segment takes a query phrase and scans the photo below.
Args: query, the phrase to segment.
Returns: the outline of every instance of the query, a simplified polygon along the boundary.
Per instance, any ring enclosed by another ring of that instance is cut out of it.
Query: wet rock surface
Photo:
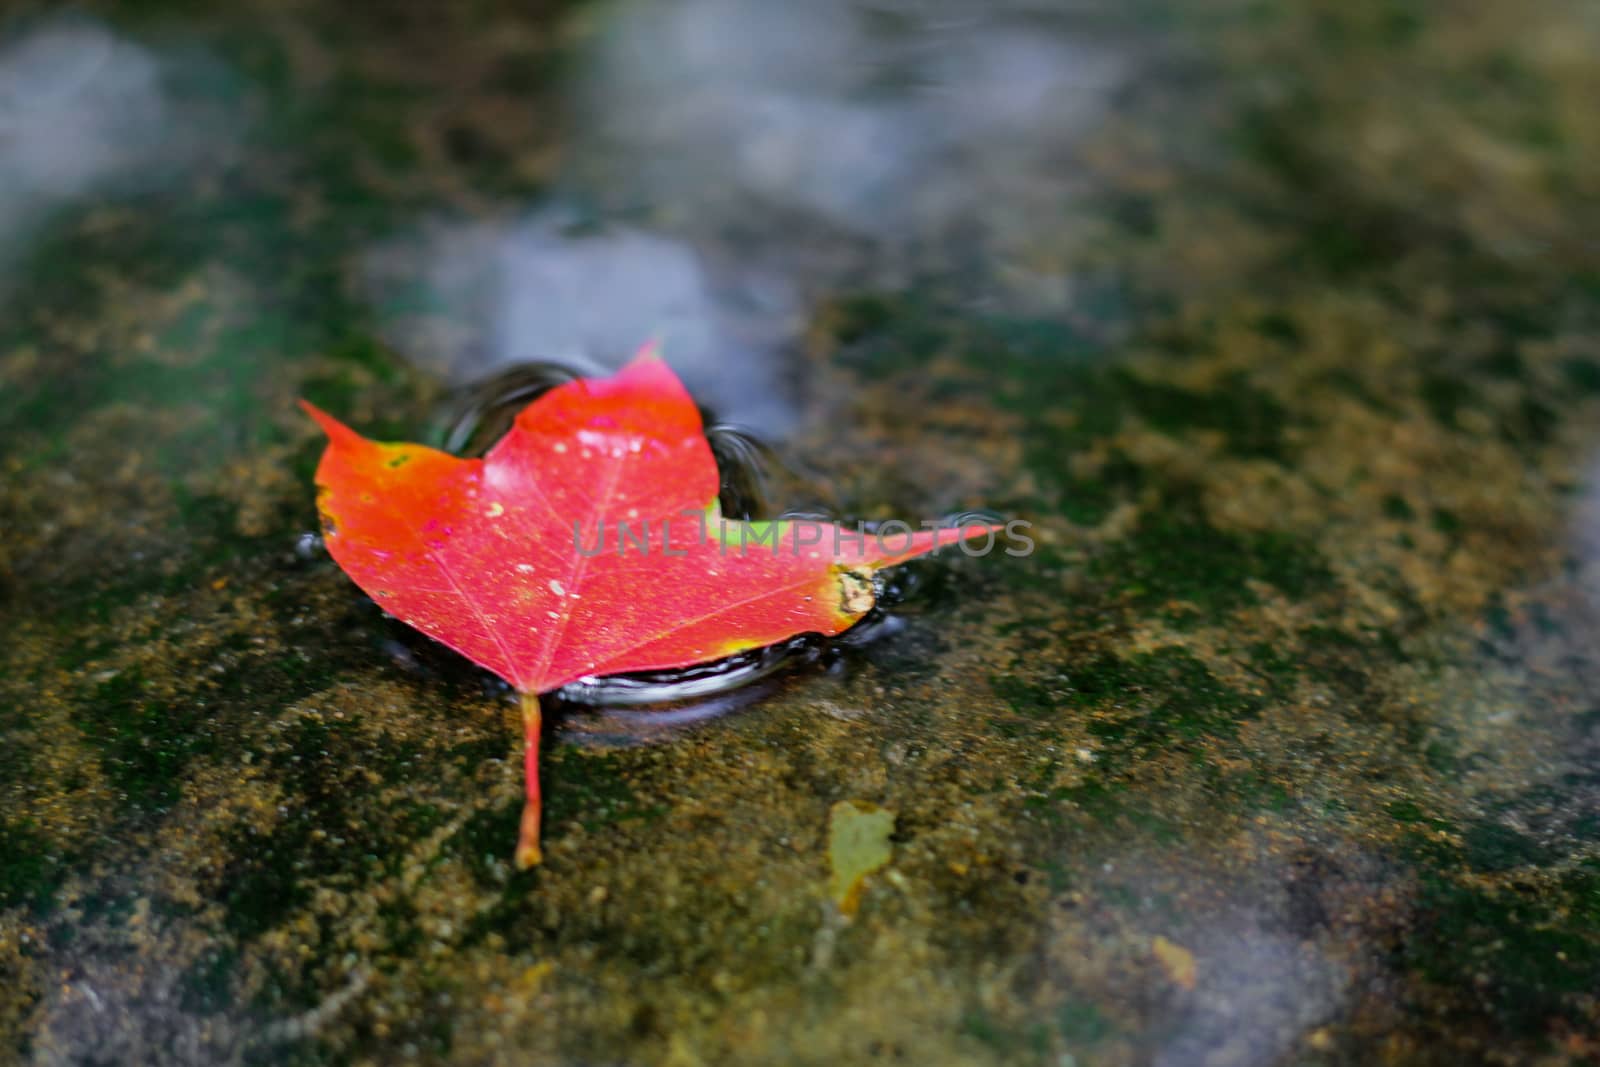
[[[1600,144],[1592,118],[1600,28],[1577,0],[1505,9],[1363,3],[914,13],[834,7],[737,48],[710,33],[733,9],[691,2],[669,17],[622,7],[261,6],[223,17],[164,3],[12,17],[0,55],[0,172],[17,179],[0,212],[0,966],[0,1042],[39,1063],[1586,1063],[1600,1051],[1600,512],[1592,482],[1600,436]],[[607,322],[664,329],[697,393],[769,434],[802,478],[781,503],[869,519],[930,517],[983,505],[1034,523],[1032,556],[931,560],[893,627],[871,643],[785,673],[759,702],[644,745],[602,744],[573,719],[547,750],[545,865],[521,874],[509,862],[521,800],[516,707],[482,673],[382,615],[317,548],[311,478],[321,440],[292,402],[303,395],[373,436],[438,439],[447,391],[512,359],[620,362]],[[839,808],[894,813],[847,917],[830,890],[830,815]],[[542,315],[539,280],[592,307],[561,321]],[[640,39],[657,43],[660,82],[633,71]]]

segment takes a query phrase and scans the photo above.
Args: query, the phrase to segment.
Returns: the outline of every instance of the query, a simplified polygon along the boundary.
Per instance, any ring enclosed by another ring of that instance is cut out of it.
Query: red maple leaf
[[[751,523],[723,522],[718,510],[719,474],[694,402],[666,364],[649,348],[611,378],[580,379],[554,388],[522,410],[510,431],[481,459],[462,459],[421,445],[375,443],[302,400],[330,439],[315,476],[327,547],[344,571],[388,612],[499,675],[522,694],[527,793],[515,861],[524,868],[539,862],[539,694],[585,677],[695,665],[811,632],[835,635],[859,620],[875,603],[874,571],[992,529],[979,525],[892,536],[804,520]]]

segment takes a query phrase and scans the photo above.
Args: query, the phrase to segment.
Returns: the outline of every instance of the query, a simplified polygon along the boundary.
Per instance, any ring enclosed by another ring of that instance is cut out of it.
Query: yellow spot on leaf
[[[722,642],[715,646],[715,651],[710,658],[715,659],[727,658],[760,646],[761,642],[745,638],[745,639],[736,638]]]

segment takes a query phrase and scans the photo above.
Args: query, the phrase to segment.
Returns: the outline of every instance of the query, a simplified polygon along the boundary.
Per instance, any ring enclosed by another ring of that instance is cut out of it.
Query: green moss
[[[543,777],[546,787],[545,814],[547,827],[556,828],[564,821],[575,821],[590,828],[627,820],[657,818],[664,811],[663,807],[642,805],[627,782],[626,773],[633,761],[629,752],[591,751],[563,746],[546,756]]]
[[[834,339],[841,346],[840,355],[843,362],[869,379],[879,380],[920,370],[931,355],[948,350],[959,341],[955,325],[948,317],[938,314],[927,303],[907,294],[885,293],[864,293],[836,301],[829,310]]]
[[[995,690],[1025,722],[1039,724],[1018,733],[1054,733],[1050,727],[1068,713],[1079,719],[1088,711],[1087,731],[1100,741],[1096,775],[1080,785],[1053,790],[1047,797],[1035,796],[1027,803],[1042,813],[1051,813],[1061,801],[1070,802],[1101,822],[1120,817],[1144,821],[1146,830],[1159,837],[1177,836],[1173,828],[1126,800],[1127,783],[1118,777],[1148,756],[1172,749],[1188,747],[1209,738],[1235,737],[1240,722],[1259,713],[1260,701],[1223,685],[1202,663],[1185,650],[1169,647],[1127,658],[1107,654],[1085,664],[1064,663],[1056,669],[1066,683],[1052,687],[1003,675],[992,680]],[[1247,774],[1220,783],[1233,805],[1270,806],[1288,802],[1281,784]]]
[[[1332,573],[1312,544],[1278,531],[1227,532],[1215,528],[1189,508],[1179,506],[1146,515],[1133,533],[1090,563],[1088,573],[1112,584],[1140,607],[1163,612],[1174,618],[1198,616],[1211,621],[1238,607],[1257,602],[1247,578],[1271,584],[1293,599],[1303,599],[1333,586]]]
[[[301,717],[281,729],[282,746],[266,760],[285,800],[278,823],[264,837],[241,832],[231,844],[231,863],[218,893],[225,907],[224,925],[243,941],[260,935],[306,905],[313,885],[333,883],[351,892],[396,868],[413,842],[440,826],[444,816],[440,808],[420,798],[394,805],[382,803],[367,774],[374,770],[389,783],[428,780],[430,755],[421,748],[376,741],[348,720]]]
[[[1290,776],[1276,775],[1254,766],[1239,770],[1219,771],[1209,763],[1204,771],[1208,792],[1217,811],[1236,814],[1262,812],[1281,812],[1289,810],[1293,806],[1295,797],[1287,782],[1291,780]]]
[[[42,912],[50,910],[49,901],[65,874],[65,866],[55,852],[53,844],[30,819],[0,820],[0,909],[23,906]]]
[[[1019,1029],[997,1023],[981,1007],[967,1012],[961,1019],[960,1032],[970,1038],[974,1039],[994,1052],[1005,1056],[1008,1062],[1042,1062],[1049,1050],[1050,1039],[1049,1028],[1042,1024],[1035,1024]]]
[[[1441,875],[1426,875],[1415,907],[1418,928],[1401,949],[1407,963],[1447,990],[1474,990],[1472,1013],[1484,1011],[1502,1028],[1519,1036],[1542,1036],[1554,1018],[1583,1019],[1585,1001],[1600,970],[1600,948],[1593,928],[1572,918],[1593,913],[1591,894],[1596,887],[1595,871],[1585,869],[1563,880],[1551,896],[1530,897],[1512,892],[1493,892],[1461,885]]]
[[[1110,715],[1092,720],[1089,729],[1097,736],[1131,747],[1176,740],[1190,740],[1209,735],[1230,736],[1236,731],[1239,720],[1258,711],[1257,702],[1222,685],[1200,661],[1183,649],[1168,647],[1126,659],[1107,655],[1069,675],[1075,704],[1100,708]]]
[[[1472,822],[1464,829],[1462,846],[1465,862],[1475,869],[1488,872],[1499,872],[1526,865],[1541,865],[1555,858],[1550,850],[1536,841],[1500,822],[1490,819]]]
[[[1111,823],[1130,811],[1136,800],[1134,791],[1127,780],[1109,777],[1102,774],[1089,775],[1080,785],[1060,788],[1052,792],[1050,800],[1056,803],[1069,803],[1098,822]]]
[[[1420,396],[1426,408],[1435,420],[1447,427],[1454,429],[1458,427],[1459,414],[1463,409],[1480,406],[1481,402],[1476,389],[1459,375],[1434,374],[1425,377],[1420,388]]]
[[[652,820],[664,813],[664,807],[642,805],[626,780],[630,760],[628,751],[594,751],[562,746],[547,746],[541,765],[544,837],[548,843],[564,835],[568,824],[574,822],[591,829],[637,819]],[[500,888],[519,829],[522,801],[520,794],[474,814],[448,842],[445,849],[462,859],[485,888]],[[534,877],[534,871],[513,876],[520,882]]]
[[[1382,508],[1385,517],[1401,521],[1412,521],[1415,517],[1415,511],[1402,496],[1390,494],[1383,499]]]
[[[1600,394],[1600,361],[1579,357],[1573,357],[1563,362],[1561,367],[1565,381],[1573,388],[1584,394]]]
[[[1135,193],[1107,193],[1100,197],[1102,216],[1123,230],[1127,237],[1135,239],[1146,239],[1156,237],[1160,232],[1160,216],[1158,202],[1151,196]]]
[[[1095,473],[1081,476],[1073,474],[1059,453],[1051,452],[1049,460],[1034,455],[1032,465],[1044,484],[1054,488],[1059,512],[1074,523],[1086,526],[1098,524],[1120,502],[1132,498],[1145,480],[1143,470],[1119,451],[1114,451]]]
[[[298,392],[317,407],[339,416],[355,407],[367,387],[367,382],[356,373],[349,371],[341,371],[302,379]],[[379,440],[389,440],[392,435],[385,434],[370,427],[361,427],[361,433]]]
[[[236,1000],[234,976],[239,960],[237,951],[230,947],[218,945],[209,949],[183,972],[178,981],[180,1003],[186,1012],[201,1015],[215,1014],[228,1009]]]
[[[235,868],[227,878],[222,898],[225,909],[224,922],[229,931],[241,939],[249,939],[265,932],[306,903],[310,895],[310,882],[299,876],[296,866],[309,841],[312,829],[308,820],[293,818],[289,826],[260,839],[239,840],[235,847]]]
[[[1275,398],[1253,386],[1241,375],[1235,375],[1221,386],[1209,391],[1190,390],[1164,383],[1148,381],[1127,372],[1117,372],[1113,379],[1127,398],[1129,406],[1157,429],[1176,436],[1191,428],[1223,433],[1226,452],[1243,457],[1285,460],[1287,452],[1284,434],[1288,421],[1287,411]]]
[[[1405,658],[1396,651],[1382,649],[1374,639],[1364,635],[1356,635],[1332,626],[1309,626],[1299,631],[1301,651],[1298,657],[1302,674],[1313,681],[1337,689],[1359,704],[1364,702],[1373,685],[1373,668],[1375,663]]]
[[[89,319],[125,294],[100,282],[105,275],[162,292],[207,275],[206,264],[220,262],[246,282],[222,307],[203,297],[170,323],[153,323],[162,359],[143,359],[130,352],[67,351],[54,353],[48,370],[0,390],[0,440],[44,440],[49,456],[58,457],[60,433],[90,410],[115,401],[148,411],[171,409],[203,413],[173,438],[143,442],[167,469],[187,475],[217,467],[235,455],[278,439],[281,413],[261,410],[257,396],[268,375],[282,374],[285,355],[321,352],[383,383],[398,381],[400,364],[363,333],[370,315],[364,303],[351,298],[343,275],[350,251],[370,240],[392,219],[393,198],[372,195],[348,148],[353,142],[388,165],[408,165],[408,111],[389,85],[341,77],[319,94],[284,93],[254,135],[299,163],[296,180],[304,193],[342,204],[338,224],[310,228],[296,224],[297,202],[271,174],[240,168],[213,178],[217,189],[198,196],[186,190],[141,196],[139,214],[119,217],[116,227],[86,227],[70,214],[46,230],[18,271],[23,283],[7,302],[26,311],[0,328],[0,347],[34,340],[42,323]],[[244,60],[265,51],[276,57],[261,70],[289,88],[281,51],[254,34],[222,33],[214,43]],[[199,86],[213,102],[220,87]],[[256,303],[236,304],[241,291]]]
[[[1252,670],[1259,675],[1275,698],[1282,699],[1291,692],[1299,676],[1300,664],[1295,647],[1264,642],[1254,642],[1244,652]]]
[[[1592,858],[1584,861],[1575,868],[1562,876],[1559,887],[1572,923],[1592,935],[1600,931],[1600,858]]]
[[[1409,824],[1421,822],[1424,818],[1424,812],[1415,802],[1409,799],[1403,799],[1389,803],[1385,809],[1390,816],[1402,824]]]
[[[980,387],[1002,405],[1028,415],[1060,415],[1064,410],[1077,416],[1076,439],[1097,436],[1115,427],[1119,408],[1111,401],[1118,388],[1092,360],[1102,354],[1102,346],[1084,333],[1056,319],[970,314],[906,292],[861,294],[834,302],[828,312],[839,361],[869,380],[877,381],[916,375],[923,384],[936,387],[941,383],[929,381],[924,371],[930,359],[940,356],[955,359],[980,376]]]
[[[1510,443],[1527,447],[1538,447],[1549,443],[1561,421],[1561,416],[1549,405],[1531,396],[1522,396],[1510,411],[1503,414],[1499,421],[1500,435]]]
[[[1263,336],[1291,347],[1302,344],[1305,336],[1303,331],[1292,315],[1279,311],[1262,314],[1256,321],[1256,329]]]
[[[1333,390],[1359,403],[1370,410],[1392,416],[1397,412],[1390,399],[1377,393],[1361,375],[1345,366],[1318,373],[1313,381],[1316,386]]]
[[[1057,1031],[1069,1045],[1080,1046],[1097,1044],[1113,1034],[1115,1028],[1105,1017],[1094,1002],[1084,999],[1074,998],[1068,1000],[1057,1009],[1055,1019]]]
[[[1160,432],[1179,436],[1195,430],[1219,432],[1226,453],[1249,458],[1287,459],[1288,411],[1279,401],[1238,374],[1211,390],[1190,390],[1147,379],[1105,364],[1101,344],[1085,333],[1052,320],[958,314],[906,296],[874,294],[842,301],[834,307],[833,323],[841,361],[872,380],[917,375],[934,354],[965,362],[981,388],[997,405],[1022,417],[1029,425],[1022,459],[1036,478],[1044,496],[1063,515],[1079,525],[1096,525],[1119,503],[1131,499],[1146,483],[1146,473],[1122,452],[1114,450],[1096,470],[1076,470],[1070,461],[1122,428],[1128,415],[1136,415]],[[951,387],[969,393],[967,382],[954,381]]]
[[[502,875],[518,836],[523,803],[521,797],[508,798],[491,808],[477,811],[463,823],[458,831],[451,836],[445,846],[447,852],[460,858],[484,888],[497,888],[503,880]],[[532,877],[525,873],[524,878]]]
[[[996,693],[1017,713],[1030,719],[1050,719],[1063,704],[1053,694],[1051,687],[1044,684],[1028,681],[1013,672],[991,676],[991,685]]]
[[[1330,166],[1312,132],[1321,128],[1319,103],[1300,86],[1278,95],[1276,104],[1245,112],[1230,131],[1234,146],[1275,180],[1282,193],[1269,199],[1257,196],[1240,206],[1246,214],[1263,219],[1294,238],[1284,265],[1302,273],[1344,279],[1384,268],[1403,257],[1418,228],[1417,221],[1395,213],[1342,183],[1342,169]]]
[[[160,811],[172,805],[181,794],[184,774],[191,759],[218,751],[218,743],[210,728],[209,718],[199,701],[169,702],[149,698],[143,673],[131,668],[97,685],[90,699],[79,707],[75,716],[86,742],[100,753],[101,767],[125,811]]]
[[[1437,531],[1447,536],[1456,536],[1460,534],[1463,528],[1462,520],[1451,510],[1443,508],[1434,508],[1432,512],[1432,524]]]
[[[1498,348],[1484,359],[1480,365],[1484,373],[1492,377],[1513,381],[1521,381],[1526,378],[1527,370],[1526,362],[1515,347],[1508,344]]]
[[[1446,775],[1453,775],[1461,773],[1462,763],[1457,754],[1456,747],[1449,738],[1442,737],[1427,741],[1423,749],[1423,758],[1429,768],[1437,774]]]

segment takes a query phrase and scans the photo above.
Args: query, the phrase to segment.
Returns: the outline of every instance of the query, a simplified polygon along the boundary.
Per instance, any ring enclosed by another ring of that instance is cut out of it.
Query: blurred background
[[[1089,1064],[1586,1063],[1600,1056],[1600,569],[1600,63],[1600,8],[1580,0],[1309,0],[904,2],[900,0],[197,4],[142,2],[0,7],[0,967],[0,1047],[31,1063],[988,1063]],[[863,640],[811,655],[729,713],[684,730],[593,731],[581,705],[566,709],[547,757],[546,866],[517,874],[508,861],[521,799],[515,709],[481,672],[386,617],[345,579],[317,542],[312,477],[322,440],[293,403],[303,395],[373,437],[445,442],[474,388],[531,361],[599,374],[653,338],[713,418],[772,446],[774,507],[912,520],[981,507],[1032,521],[1039,551],[1025,559],[932,560],[902,580],[905,600]],[[871,809],[884,836],[847,904],[836,820]]]

